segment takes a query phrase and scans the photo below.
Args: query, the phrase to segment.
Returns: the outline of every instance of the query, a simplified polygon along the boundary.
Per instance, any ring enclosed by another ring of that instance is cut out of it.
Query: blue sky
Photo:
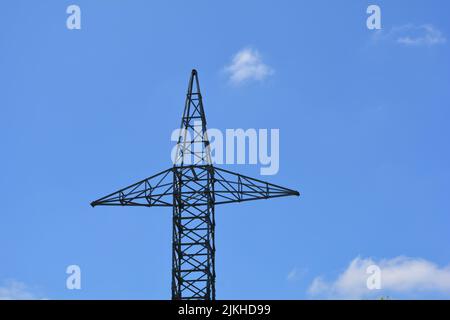
[[[89,207],[91,200],[170,167],[171,133],[179,124],[190,70],[195,67],[199,73],[209,127],[217,128],[280,128],[280,169],[277,175],[262,178],[300,191],[303,196],[217,207],[216,262],[218,298],[254,299],[366,298],[387,295],[397,298],[446,298],[450,292],[449,212],[450,170],[449,138],[450,134],[450,44],[449,3],[442,1],[130,1],[4,1],[0,7],[0,159],[2,204],[0,211],[0,296],[75,299],[111,298],[170,299],[171,245],[171,209],[153,208]],[[234,84],[226,70],[237,53],[248,48],[259,55],[259,63],[271,71]],[[361,269],[371,261],[386,268],[386,290],[368,293],[359,292]],[[66,290],[66,266],[77,263],[82,269],[82,290]],[[367,5],[379,4],[382,14],[382,31],[367,30]],[[66,6],[76,3],[82,11],[81,30],[66,29]],[[229,168],[259,178],[259,165],[238,165]],[[391,274],[404,275],[403,282],[388,279]]]

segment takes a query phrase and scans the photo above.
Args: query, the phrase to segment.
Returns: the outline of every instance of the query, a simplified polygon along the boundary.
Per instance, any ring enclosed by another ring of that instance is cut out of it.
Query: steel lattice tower
[[[209,143],[206,126],[206,119],[196,70],[192,70],[187,92],[173,167],[90,203],[93,207],[98,205],[113,206],[143,206],[147,207],[160,206],[173,208],[172,263],[172,299],[186,299],[215,300],[215,217],[215,205],[221,204],[296,195],[300,194],[296,191],[216,167],[212,163]]]

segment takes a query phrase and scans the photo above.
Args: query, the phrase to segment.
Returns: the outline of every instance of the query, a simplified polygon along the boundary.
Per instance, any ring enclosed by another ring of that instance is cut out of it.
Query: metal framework
[[[288,196],[299,196],[299,192],[213,166],[211,160],[210,147],[206,127],[206,119],[196,70],[192,70],[188,86],[186,100],[173,167],[124,188],[92,202],[91,206],[143,206],[147,207],[160,206],[173,208],[172,276],[172,299],[201,300],[215,300],[215,205]]]

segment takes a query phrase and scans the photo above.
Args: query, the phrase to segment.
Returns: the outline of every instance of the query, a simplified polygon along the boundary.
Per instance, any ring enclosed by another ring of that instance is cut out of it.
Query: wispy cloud
[[[294,282],[298,280],[304,276],[307,272],[307,270],[305,269],[300,269],[296,267],[293,267],[289,272],[286,277],[286,280],[290,282]]]
[[[357,299],[375,297],[392,293],[399,295],[406,294],[435,294],[450,293],[450,266],[441,268],[435,264],[426,260],[418,258],[398,257],[391,259],[384,259],[379,261],[375,261],[369,258],[363,259],[358,257],[351,261],[346,270],[342,273],[333,281],[327,281],[322,277],[315,278],[309,288],[309,292],[312,296],[324,298],[347,299]],[[370,275],[366,272],[369,265],[377,265],[381,270],[381,290],[369,290],[367,287],[367,280]]]
[[[274,70],[263,62],[260,53],[256,49],[248,48],[244,48],[234,55],[231,64],[225,67],[225,72],[229,75],[229,79],[231,83],[238,85],[250,81],[261,81],[273,74]]]
[[[3,286],[0,286],[0,300],[28,300],[41,299],[31,292],[31,291],[24,283],[17,281],[13,280],[5,281]]]
[[[410,24],[406,25],[393,27],[388,31],[381,30],[376,32],[373,39],[375,43],[386,41],[393,42],[401,45],[414,47],[425,46],[429,46],[427,47],[444,44],[448,41],[447,40],[444,34],[438,29],[434,26],[430,24],[426,24],[418,26]]]

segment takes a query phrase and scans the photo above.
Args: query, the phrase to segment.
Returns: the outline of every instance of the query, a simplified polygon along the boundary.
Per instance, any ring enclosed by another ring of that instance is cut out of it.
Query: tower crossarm
[[[93,207],[101,205],[104,206],[144,206],[148,207],[157,206],[169,207],[173,206],[173,185],[172,168],[170,168],[152,176],[119,190],[97,200],[91,202],[91,206]]]
[[[227,170],[215,167],[214,168],[214,183],[215,189],[214,193],[215,199],[215,204],[221,204],[247,201],[280,197],[293,196],[300,196],[299,192],[294,190],[290,189],[274,184],[268,182],[253,178]]]

